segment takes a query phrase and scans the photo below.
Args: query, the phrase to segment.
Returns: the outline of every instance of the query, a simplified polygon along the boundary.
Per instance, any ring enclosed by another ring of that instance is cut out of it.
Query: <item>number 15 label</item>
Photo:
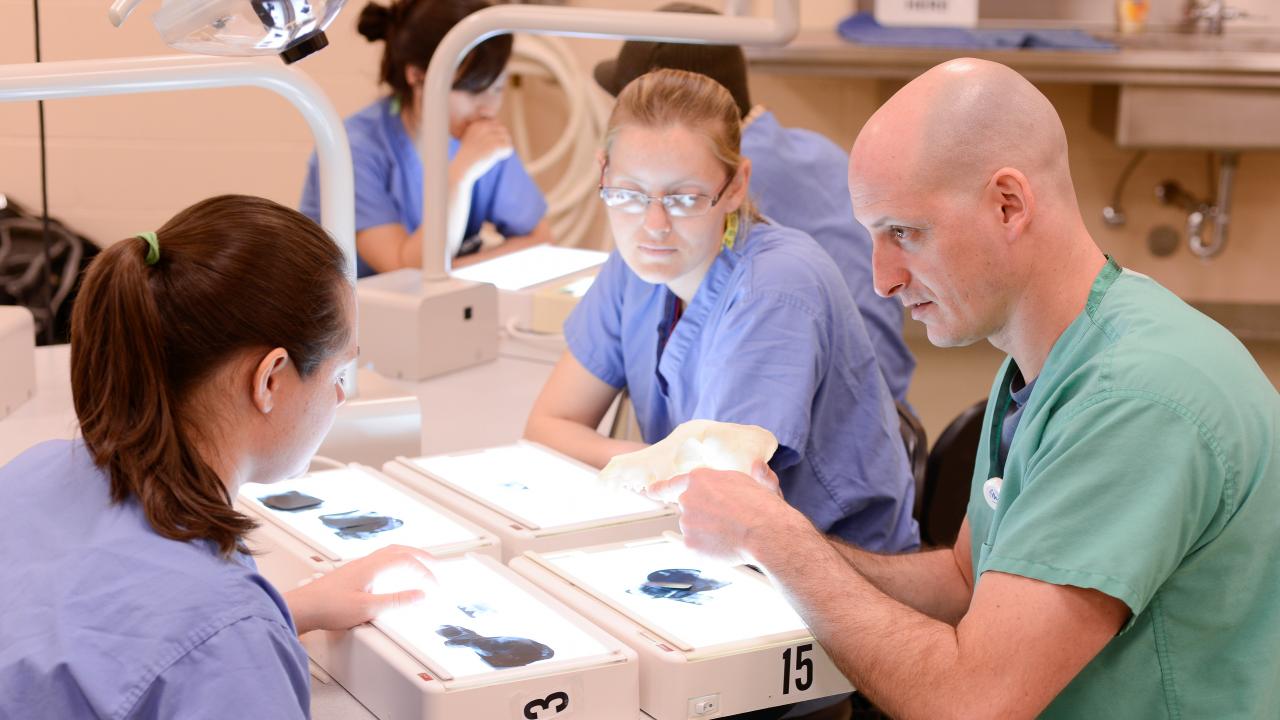
[[[812,686],[813,678],[813,660],[805,655],[813,650],[813,643],[807,643],[791,648],[787,648],[783,653],[783,695],[789,694],[793,689],[798,692],[804,692]]]

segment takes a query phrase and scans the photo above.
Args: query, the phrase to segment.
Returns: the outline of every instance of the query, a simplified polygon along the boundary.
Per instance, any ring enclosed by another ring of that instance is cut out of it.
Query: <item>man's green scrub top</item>
[[[1003,469],[997,467],[1000,431],[1017,365],[1007,359],[989,398],[968,508],[975,575],[994,570],[1056,584],[1095,589],[1123,601],[1133,612],[1128,624],[1046,709],[1045,718],[1280,718],[1280,395],[1236,337],[1152,280],[1108,261],[1094,282],[1086,307],[1055,343],[1025,407]]]

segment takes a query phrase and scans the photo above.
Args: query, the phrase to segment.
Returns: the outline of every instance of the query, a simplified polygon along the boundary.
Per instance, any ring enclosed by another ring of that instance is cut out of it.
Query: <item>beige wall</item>
[[[232,191],[260,194],[291,205],[297,200],[311,143],[305,124],[284,101],[263,90],[221,90],[49,102],[46,106],[51,211],[102,243],[157,225],[179,207],[211,194]],[[1129,154],[1088,125],[1089,87],[1048,85],[1045,90],[1062,115],[1072,142],[1072,161],[1083,210],[1098,243],[1125,263],[1150,274],[1190,299],[1280,303],[1280,284],[1271,279],[1280,262],[1280,185],[1269,181],[1280,173],[1280,152],[1244,153],[1237,178],[1230,248],[1218,259],[1201,263],[1184,250],[1166,260],[1150,256],[1145,247],[1146,233],[1157,223],[1182,229],[1182,212],[1156,204],[1151,189],[1158,180],[1174,177],[1198,194],[1207,191],[1204,155],[1195,152],[1153,151],[1134,174],[1123,199],[1131,221],[1123,230],[1106,227],[1098,217]],[[756,99],[772,107],[785,123],[815,129],[847,147],[866,118],[895,87],[874,81],[756,74],[752,83]],[[148,0],[122,29],[111,28],[105,17],[106,0],[45,0],[42,9],[45,59],[58,60],[164,54],[168,52],[149,23],[155,0]],[[379,45],[368,43],[353,31],[360,3],[346,9],[330,32],[332,46],[298,65],[321,84],[341,114],[348,115],[375,97]],[[0,190],[31,206],[40,200],[34,103],[0,103]],[[31,5],[25,0],[0,0],[0,63],[27,62],[32,58]],[[828,26],[855,4],[838,0],[803,2],[805,26]],[[612,53],[615,42],[573,41],[586,67]],[[656,3],[631,0],[608,5],[644,9]]]
[[[109,242],[159,225],[178,208],[212,194],[226,192],[256,193],[287,204],[296,203],[312,143],[304,123],[285,102],[262,90],[223,90],[51,102],[47,104],[50,210],[99,242]],[[1219,259],[1201,263],[1183,249],[1173,258],[1155,259],[1145,249],[1145,233],[1156,223],[1182,227],[1182,213],[1157,205],[1150,192],[1157,180],[1174,177],[1198,194],[1206,191],[1203,154],[1187,152],[1153,152],[1134,175],[1124,197],[1130,225],[1120,230],[1105,227],[1098,216],[1128,155],[1088,125],[1089,87],[1056,85],[1043,88],[1063,116],[1072,144],[1072,163],[1083,210],[1097,241],[1123,263],[1149,274],[1190,299],[1280,303],[1280,232],[1280,153],[1247,152],[1242,158],[1236,189],[1231,245]],[[870,80],[758,75],[751,80],[755,98],[773,108],[784,123],[818,130],[847,147],[864,121],[895,86]],[[149,20],[159,0],[147,0],[123,29],[112,28],[105,17],[108,0],[45,0],[41,7],[46,61],[167,54]],[[912,338],[921,362],[912,398],[933,438],[951,416],[987,391],[999,354],[987,346],[951,351],[931,350],[916,333]],[[371,45],[353,31],[362,3],[356,0],[330,30],[331,47],[298,65],[320,83],[343,116],[374,99],[380,45]],[[0,190],[33,207],[39,204],[35,103],[0,103]],[[0,0],[0,63],[31,62],[33,54],[30,0]],[[803,25],[828,28],[857,4],[841,0],[803,0]],[[616,42],[572,41],[586,68],[614,52]],[[1254,343],[1251,347],[1275,380],[1280,381],[1280,348]],[[1067,5],[1067,17],[1092,18],[1109,7],[1105,0],[1081,0]],[[572,4],[647,9],[659,3],[643,0],[573,2]],[[1280,22],[1280,0],[1255,0],[1247,5]],[[557,129],[550,123],[532,134],[545,140]],[[985,2],[983,11],[1004,12],[998,3]],[[754,2],[757,12],[766,11],[770,3]]]
[[[1096,241],[1122,263],[1153,276],[1184,297],[1195,300],[1280,303],[1280,283],[1274,282],[1280,263],[1280,185],[1271,180],[1280,173],[1280,152],[1247,152],[1242,154],[1236,179],[1229,247],[1221,256],[1210,261],[1199,261],[1183,246],[1173,256],[1158,259],[1147,250],[1146,237],[1152,227],[1162,224],[1173,226],[1184,238],[1185,213],[1159,204],[1154,197],[1154,186],[1163,179],[1175,179],[1201,197],[1208,194],[1206,152],[1151,150],[1129,180],[1121,201],[1129,218],[1125,228],[1111,228],[1101,221],[1101,209],[1109,203],[1116,180],[1133,151],[1118,149],[1110,138],[1091,127],[1089,120],[1091,88],[1081,85],[1046,85],[1041,88],[1057,108],[1068,131],[1073,174],[1084,217]],[[773,107],[783,123],[821,131],[842,146],[850,146],[862,123],[898,85],[871,80],[756,74],[751,81],[755,99]]]
[[[287,102],[262,89],[230,89],[54,101],[46,103],[50,212],[103,244],[158,225],[183,206],[216,193],[234,192],[257,194],[294,206],[298,199],[312,142],[305,123]],[[105,17],[109,0],[43,0],[41,10],[44,60],[53,61],[170,54],[149,21],[159,0],[146,0],[122,28],[113,28]],[[353,31],[358,13],[350,8],[337,19],[330,48],[299,64],[319,82],[342,114],[349,114],[375,97],[378,50]],[[0,103],[0,191],[31,207],[39,208],[39,179],[35,102]],[[0,63],[25,63],[33,61],[32,4],[26,0],[0,0]]]

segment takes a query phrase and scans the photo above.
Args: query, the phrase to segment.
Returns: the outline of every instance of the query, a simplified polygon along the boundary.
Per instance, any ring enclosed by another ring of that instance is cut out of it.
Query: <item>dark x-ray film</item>
[[[471,649],[487,664],[494,668],[521,667],[542,660],[554,657],[554,651],[545,644],[529,638],[506,636],[488,636],[482,635],[468,628],[452,625],[443,625],[435,631],[446,639],[445,645],[452,647],[465,647]]]
[[[255,506],[277,523],[334,559],[343,560],[361,557],[389,544],[400,544],[423,548],[439,547],[476,540],[477,534],[415,497],[369,473],[353,469],[342,469],[315,473],[271,484],[245,483],[240,492],[241,500]],[[307,498],[320,501],[311,505]]]
[[[292,512],[318,507],[323,504],[323,500],[294,490],[258,498],[262,504],[274,510]]]
[[[328,514],[319,516],[320,521],[326,526],[333,529],[339,537],[349,539],[366,539],[380,533],[396,529],[404,525],[403,521],[393,517],[376,513],[354,510],[341,513]]]
[[[776,589],[753,570],[718,562],[686,548],[679,539],[665,538],[659,541],[545,554],[542,560],[570,577],[585,590],[619,608],[648,627],[682,645],[698,649],[806,630],[804,623]]]
[[[552,609],[505,576],[505,572],[471,557],[437,562],[431,569],[438,584],[427,589],[427,599],[418,604],[384,613],[373,623],[428,665],[458,678],[544,663],[610,656],[612,652],[571,619]],[[407,589],[407,585],[387,585],[375,587],[376,593]]]

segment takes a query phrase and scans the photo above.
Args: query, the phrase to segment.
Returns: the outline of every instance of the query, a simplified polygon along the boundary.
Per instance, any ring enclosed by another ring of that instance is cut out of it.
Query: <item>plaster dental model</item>
[[[778,443],[772,433],[762,427],[704,420],[691,420],[680,425],[666,438],[648,448],[614,457],[598,476],[606,483],[642,493],[654,483],[700,468],[737,471],[750,474],[756,460],[767,462],[777,449]]]

